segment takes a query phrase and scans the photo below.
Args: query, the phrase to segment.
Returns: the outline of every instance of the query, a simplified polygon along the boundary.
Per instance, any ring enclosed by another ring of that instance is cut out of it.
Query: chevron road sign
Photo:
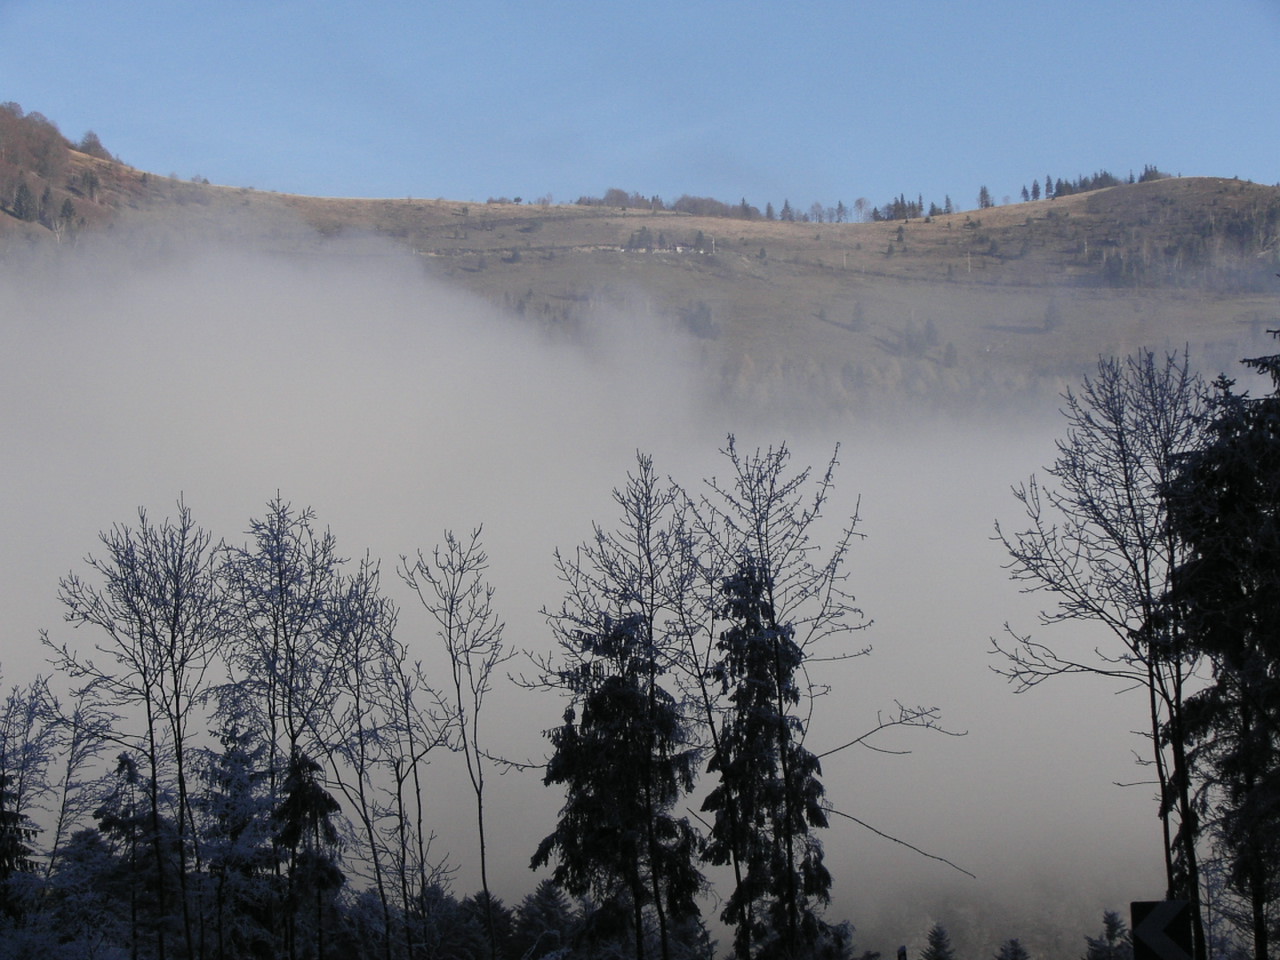
[[[1188,901],[1182,900],[1131,902],[1131,925],[1134,960],[1192,960],[1191,918]]]

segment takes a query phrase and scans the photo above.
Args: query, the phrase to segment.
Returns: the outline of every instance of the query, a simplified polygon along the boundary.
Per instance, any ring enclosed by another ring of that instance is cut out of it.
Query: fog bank
[[[947,923],[957,947],[974,955],[1017,935],[1038,955],[1078,955],[1106,909],[1162,894],[1158,823],[1149,787],[1118,788],[1112,783],[1143,778],[1130,759],[1144,712],[1140,698],[1074,677],[1018,697],[990,670],[989,640],[1007,619],[1030,629],[1037,604],[1007,581],[991,521],[1018,517],[1008,487],[1052,459],[1055,404],[983,412],[966,421],[876,423],[846,411],[824,420],[790,411],[724,403],[685,335],[644,318],[601,314],[582,339],[562,339],[427,280],[420,264],[402,249],[371,242],[299,248],[240,242],[189,243],[176,236],[130,239],[0,268],[5,293],[0,325],[0,439],[9,466],[0,478],[0,564],[8,629],[0,660],[9,683],[43,670],[38,630],[86,646],[93,640],[62,625],[56,582],[95,548],[97,530],[135,519],[139,505],[160,520],[182,496],[202,526],[235,543],[276,491],[334,530],[342,555],[381,557],[388,592],[402,604],[401,638],[428,651],[427,621],[391,575],[397,557],[483,523],[498,605],[512,646],[544,650],[550,636],[537,611],[560,600],[550,555],[589,537],[592,521],[613,525],[610,489],[623,483],[638,448],[688,488],[725,467],[717,453],[729,431],[747,448],[788,441],[800,462],[820,464],[841,444],[833,520],[861,508],[863,540],[850,553],[851,588],[873,624],[859,637],[875,650],[832,671],[835,692],[821,703],[808,742],[819,752],[859,734],[896,701],[937,706],[959,738],[903,732],[884,742],[910,756],[844,751],[823,763],[832,805],[977,875],[976,880],[842,820],[824,838],[835,883],[830,918],[855,923],[858,949],[919,948],[932,921]],[[512,904],[533,886],[527,859],[552,825],[560,799],[531,773],[491,783],[494,892]],[[464,893],[477,887],[466,773],[447,756],[433,764],[440,844],[460,866],[456,887]],[[496,751],[525,756],[542,750],[537,732],[556,723],[563,705],[501,685],[493,694],[487,736]]]

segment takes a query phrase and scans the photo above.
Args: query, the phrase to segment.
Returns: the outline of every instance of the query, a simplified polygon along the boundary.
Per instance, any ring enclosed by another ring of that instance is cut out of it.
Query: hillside
[[[1215,372],[1265,345],[1267,326],[1279,325],[1274,273],[1280,260],[1280,188],[1217,178],[1169,178],[931,218],[865,223],[819,223],[737,219],[586,205],[480,204],[410,198],[381,200],[314,198],[179,181],[69,149],[66,163],[46,178],[31,176],[33,194],[48,188],[52,208],[69,199],[75,206],[75,222],[43,223],[0,214],[0,257],[32,245],[69,245],[122,224],[145,230],[180,229],[197,235],[250,237],[269,251],[292,255],[323,256],[326,238],[384,237],[420,256],[427,275],[470,291],[556,335],[580,335],[602,311],[640,312],[687,334],[725,393],[755,400],[802,400],[804,408],[846,409],[905,393],[938,406],[1061,390],[1101,353],[1191,345],[1203,367]],[[12,195],[12,173],[0,194]]]

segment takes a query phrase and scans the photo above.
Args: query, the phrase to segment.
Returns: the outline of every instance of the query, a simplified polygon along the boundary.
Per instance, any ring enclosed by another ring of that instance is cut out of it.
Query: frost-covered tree
[[[91,683],[74,691],[66,706],[52,695],[48,701],[48,721],[53,740],[51,747],[57,770],[49,774],[49,806],[51,821],[46,840],[45,881],[49,880],[57,866],[64,844],[75,831],[85,825],[101,797],[100,786],[104,778],[97,762],[110,746],[110,737],[118,719],[100,699],[98,683]]]
[[[386,960],[392,958],[391,858],[385,844],[384,825],[389,816],[385,804],[379,802],[384,774],[394,767],[396,758],[389,748],[397,741],[387,734],[395,719],[392,688],[383,682],[404,651],[394,640],[398,613],[396,605],[381,593],[380,566],[367,555],[350,575],[340,575],[327,602],[325,636],[332,665],[328,678],[330,695],[322,699],[323,709],[313,715],[309,737],[327,764],[330,781],[346,802],[346,810],[363,842],[353,846],[347,865],[370,883],[381,908],[382,948]]]
[[[250,544],[229,549],[222,573],[234,622],[230,659],[235,681],[254,694],[244,702],[267,733],[269,793],[273,804],[277,803],[285,766],[298,750],[315,747],[309,736],[334,695],[330,681],[337,664],[330,654],[330,605],[337,590],[341,563],[332,533],[315,529],[315,512],[309,508],[298,509],[278,495],[268,502],[265,517],[250,521]]]
[[[212,928],[213,954],[221,960],[249,955],[267,948],[272,942],[270,910],[273,898],[269,883],[278,857],[272,838],[270,799],[267,792],[267,745],[252,732],[241,727],[246,717],[233,709],[224,711],[218,737],[221,749],[203,751],[199,767],[203,789],[196,806],[204,822],[205,862],[212,886]]]
[[[113,707],[141,711],[142,730],[124,735],[144,760],[151,844],[162,914],[167,912],[172,886],[176,886],[185,948],[189,954],[195,952],[197,907],[188,888],[188,865],[201,870],[201,852],[192,804],[189,763],[199,706],[210,685],[209,672],[225,636],[225,609],[217,578],[218,552],[209,533],[195,524],[189,509],[179,500],[176,518],[153,524],[141,509],[137,529],[119,524],[99,535],[106,554],[88,558],[89,578],[72,573],[62,579],[59,593],[68,623],[97,629],[95,648],[112,663],[100,663],[64,645],[54,649],[56,663],[74,679],[95,685]],[[166,869],[166,823],[173,828],[177,870]],[[165,932],[157,927],[158,954],[165,955]],[[175,791],[171,816],[165,787],[171,782]]]

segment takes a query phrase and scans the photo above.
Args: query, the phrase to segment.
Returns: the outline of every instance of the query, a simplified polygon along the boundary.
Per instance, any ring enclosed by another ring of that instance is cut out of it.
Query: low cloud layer
[[[830,423],[725,404],[682,334],[622,315],[595,317],[584,339],[562,340],[428,280],[405,251],[373,242],[340,247],[185,242],[177,234],[162,239],[130,238],[4,269],[0,343],[0,439],[8,467],[0,477],[0,566],[7,617],[2,663],[8,682],[43,670],[37,630],[88,645],[60,621],[56,582],[95,548],[97,530],[134,519],[139,505],[161,519],[181,495],[204,527],[235,542],[274,493],[314,507],[346,556],[381,556],[410,643],[428,644],[426,623],[389,577],[397,557],[482,523],[510,643],[537,650],[550,642],[538,608],[559,602],[550,554],[615,521],[609,490],[622,483],[638,449],[653,453],[658,469],[691,487],[724,467],[716,451],[730,431],[747,447],[788,441],[800,462],[821,463],[841,443],[835,514],[861,511],[866,539],[852,548],[850,585],[873,624],[862,636],[875,650],[834,670],[835,692],[820,704],[809,743],[820,751],[859,734],[896,701],[940,706],[947,726],[968,736],[897,735],[886,744],[910,756],[845,751],[824,763],[828,794],[835,807],[978,875],[976,881],[847,821],[836,822],[825,838],[836,894],[829,916],[855,922],[859,949],[918,948],[931,921],[942,920],[971,954],[995,946],[982,938],[1016,936],[1077,953],[1106,908],[1161,894],[1158,825],[1149,787],[1117,788],[1112,782],[1142,779],[1129,754],[1142,719],[1141,699],[1073,678],[1017,698],[989,669],[988,640],[1007,619],[1030,628],[1037,605],[1007,582],[991,532],[994,517],[1017,518],[1008,487],[1052,458],[1053,408],[961,423],[882,426],[839,415]],[[533,775],[512,775],[493,783],[495,891],[510,904],[533,886],[527,861],[560,803]],[[556,722],[561,705],[505,688],[495,691],[489,738],[515,755],[541,750],[537,731]],[[463,892],[478,885],[461,771],[442,759],[436,769],[440,843],[452,851]]]

